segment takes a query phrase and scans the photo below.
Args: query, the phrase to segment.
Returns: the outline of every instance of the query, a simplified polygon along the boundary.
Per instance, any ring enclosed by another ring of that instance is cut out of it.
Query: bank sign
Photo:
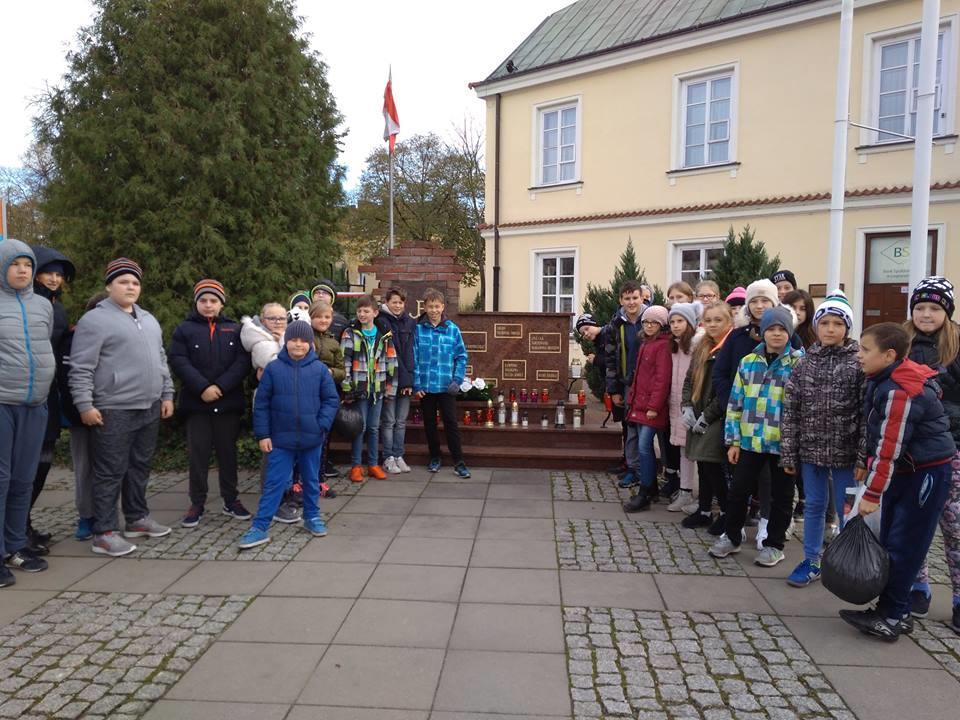
[[[911,249],[909,235],[889,238],[878,237],[872,238],[870,243],[869,272],[868,282],[872,284],[909,284],[910,256]],[[929,239],[927,244],[928,258],[928,266],[932,258],[933,244]]]

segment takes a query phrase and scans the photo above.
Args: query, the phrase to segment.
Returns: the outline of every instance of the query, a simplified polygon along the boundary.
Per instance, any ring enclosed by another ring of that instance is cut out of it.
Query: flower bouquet
[[[483,378],[476,378],[472,380],[469,378],[465,378],[460,387],[460,391],[456,398],[460,400],[486,401],[491,399],[489,388]]]

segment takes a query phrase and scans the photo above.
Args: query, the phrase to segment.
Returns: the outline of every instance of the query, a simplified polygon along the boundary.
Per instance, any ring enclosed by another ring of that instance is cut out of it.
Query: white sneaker
[[[699,512],[699,500],[695,500],[683,507],[682,510],[685,514],[690,515],[696,512]]]
[[[795,522],[792,517],[785,534],[785,541],[789,541],[793,539],[793,535],[796,527]]]
[[[384,462],[383,467],[384,471],[389,474],[398,474],[402,471],[398,467],[396,463],[395,458],[391,456],[386,458]]]
[[[411,468],[407,464],[402,456],[394,458],[396,466],[400,472],[405,473],[411,473]]]
[[[768,519],[764,518],[759,518],[755,540],[757,549],[761,551],[764,549],[763,541],[767,538],[768,534],[767,529],[768,523]]]
[[[688,490],[680,490],[675,499],[668,505],[667,510],[671,512],[682,512],[686,506],[690,505],[693,501],[692,493]]]

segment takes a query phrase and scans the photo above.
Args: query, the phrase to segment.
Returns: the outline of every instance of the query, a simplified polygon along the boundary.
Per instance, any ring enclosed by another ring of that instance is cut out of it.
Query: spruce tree
[[[758,279],[770,277],[780,266],[779,254],[769,259],[764,242],[755,239],[755,231],[747,224],[737,236],[731,225],[725,242],[723,256],[718,260],[709,277],[719,285],[723,298],[737,286],[745,287],[750,283]]]

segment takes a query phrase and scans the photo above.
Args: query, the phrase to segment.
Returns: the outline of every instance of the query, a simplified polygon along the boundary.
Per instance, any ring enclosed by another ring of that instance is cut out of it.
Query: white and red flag
[[[383,113],[385,123],[383,141],[389,141],[389,155],[393,155],[397,135],[400,128],[399,119],[393,95],[392,86],[392,71],[391,69],[384,92]]]

